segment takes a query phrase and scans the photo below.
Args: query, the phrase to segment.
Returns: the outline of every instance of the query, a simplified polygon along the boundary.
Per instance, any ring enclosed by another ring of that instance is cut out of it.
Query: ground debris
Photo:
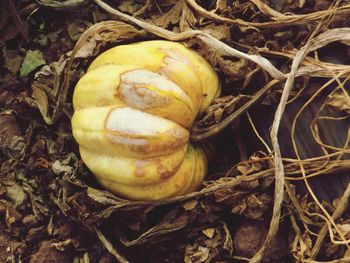
[[[164,1],[137,0],[119,1],[107,9],[101,0],[66,0],[11,1],[0,2],[0,218],[0,262],[134,262],[233,262],[254,257],[263,246],[262,262],[307,262],[340,260],[350,255],[347,245],[350,237],[349,188],[349,115],[350,111],[348,74],[350,33],[350,4],[346,1],[301,0],[283,1],[223,1],[168,0]],[[220,75],[222,94],[196,122],[191,135],[194,141],[210,141],[209,175],[199,191],[172,199],[153,202],[126,200],[101,189],[81,160],[70,127],[72,88],[97,54],[114,45],[158,38],[180,41],[206,58]],[[276,149],[271,140],[270,134],[277,106],[283,99],[286,81],[299,57],[302,57],[285,103],[286,109],[281,120],[278,136],[284,175],[282,206],[277,208],[280,215],[277,226],[270,226],[276,204],[276,173],[281,172],[275,163]],[[271,232],[277,233],[265,244]],[[116,13],[114,8],[124,13]]]

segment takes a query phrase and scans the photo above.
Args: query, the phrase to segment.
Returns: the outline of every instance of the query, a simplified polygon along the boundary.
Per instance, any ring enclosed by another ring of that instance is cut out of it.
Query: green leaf
[[[46,63],[40,50],[29,50],[26,55],[20,69],[20,76],[24,77],[25,76],[26,76],[33,71],[38,67]]]
[[[38,43],[42,46],[46,46],[48,42],[48,36],[43,34],[40,34],[37,39],[36,39]]]

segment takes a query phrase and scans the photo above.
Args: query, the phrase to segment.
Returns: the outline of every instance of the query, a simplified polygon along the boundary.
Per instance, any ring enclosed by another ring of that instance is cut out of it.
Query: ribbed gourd
[[[189,130],[198,114],[203,112],[221,91],[217,74],[208,62],[194,51],[178,43],[167,41],[155,40],[117,46],[104,52],[93,61],[85,75],[78,81],[73,94],[74,113],[72,119],[73,136],[78,143],[81,157],[102,187],[120,196],[133,200],[158,200],[186,194],[196,190],[201,184],[207,172],[207,159],[204,150],[199,146],[191,144],[189,140]]]

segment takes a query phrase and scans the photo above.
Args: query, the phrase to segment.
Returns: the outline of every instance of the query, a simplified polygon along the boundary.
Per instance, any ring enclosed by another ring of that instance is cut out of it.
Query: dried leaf
[[[33,84],[32,83],[33,94],[36,100],[39,109],[44,119],[48,124],[52,124],[52,121],[49,116],[49,111],[50,103],[49,105],[48,95],[56,95],[57,90],[57,86],[61,85],[62,79],[64,72],[68,59],[67,54],[63,54],[57,62],[52,62],[51,64],[43,66],[35,75],[35,80]],[[46,92],[51,91],[47,96]]]
[[[63,9],[69,9],[78,7],[88,3],[88,0],[48,0],[38,0],[38,3],[46,7],[48,7],[60,10]]]
[[[308,233],[306,231],[301,237],[299,240],[300,251],[297,253],[299,253],[301,257],[307,256],[308,258],[311,254],[312,245],[312,241]]]
[[[59,174],[63,173],[64,174],[69,174],[69,175],[73,173],[73,168],[69,165],[64,164],[59,160],[55,160],[57,161],[53,162],[51,166],[54,173],[58,175]]]
[[[180,31],[185,31],[194,27],[198,22],[195,16],[191,10],[185,2],[183,2],[182,11],[179,23]],[[179,2],[181,2],[180,0]]]
[[[13,207],[9,205],[7,205],[6,210],[5,218],[6,222],[8,228],[12,228],[15,223],[20,221],[22,217],[22,215]],[[15,234],[18,235],[18,233]],[[14,231],[17,232],[19,231]]]
[[[204,229],[203,228],[202,233],[208,237],[208,238],[212,238],[214,236],[215,232],[215,228],[206,228],[208,229]]]
[[[120,238],[121,242],[128,247],[142,244],[146,242],[149,244],[151,242],[159,242],[160,238],[165,235],[169,236],[170,233],[177,231],[186,227],[189,223],[191,219],[190,215],[187,213],[179,213],[179,208],[178,208],[171,211],[171,212],[164,216],[160,223],[155,226],[151,228],[135,239],[130,241],[126,239],[126,237],[122,235]]]
[[[185,249],[185,262],[217,262],[223,259],[225,254],[227,255],[231,255],[233,250],[232,243],[231,235],[225,223],[220,221],[215,224],[215,227],[206,228],[201,230],[202,235],[198,236],[198,237],[193,244],[188,244]]]
[[[6,44],[7,41],[12,39],[16,37],[18,35],[19,31],[17,27],[13,22],[11,18],[11,14],[7,5],[6,1],[2,1],[0,4],[0,19],[1,17],[0,24],[0,44]]]
[[[225,24],[223,24],[217,25],[213,23],[207,25],[202,28],[203,32],[204,32],[214,37],[219,40],[226,42],[231,42],[231,35],[230,31],[231,27]]]
[[[48,259],[55,260],[55,262],[72,262],[73,256],[72,258],[72,254],[65,251],[63,252],[58,250],[53,246],[54,242],[50,240],[46,240],[38,244],[39,249],[31,255],[30,262],[31,263],[39,263],[47,261]]]
[[[339,229],[343,234],[343,235],[345,238],[349,238],[350,236],[350,224],[339,224],[337,225]]]
[[[198,125],[202,128],[207,128],[221,122],[222,121],[229,115],[236,111],[245,103],[250,99],[250,97],[245,95],[234,96],[229,96],[223,97],[216,99],[214,99],[210,106],[205,112],[205,113],[202,118],[198,121]]]
[[[350,249],[348,248],[345,253],[344,256],[344,258],[350,259]]]
[[[14,205],[16,207],[22,204],[25,199],[27,196],[22,187],[18,184],[14,182],[9,185],[6,186],[6,195],[11,201]]]
[[[247,218],[254,219],[260,219],[269,208],[270,204],[272,203],[272,199],[269,195],[265,194],[253,194],[251,195],[250,195],[239,203],[239,199],[234,201],[239,204],[234,206],[231,211],[233,214],[237,214],[246,216]]]
[[[168,12],[163,14],[163,15],[156,18],[157,19],[152,20],[152,23],[161,27],[166,28],[171,24],[174,25],[178,23],[179,23],[181,15],[180,17],[180,15],[182,11],[184,3],[184,0],[179,0]]]
[[[329,96],[327,102],[328,105],[337,109],[340,110],[347,112],[349,115],[350,113],[350,99],[349,94],[345,94],[341,91],[339,91]]]
[[[88,26],[88,23],[85,22],[79,19],[78,19],[71,23],[69,24],[67,28],[68,33],[70,38],[74,41],[77,41],[81,36]]]
[[[133,14],[139,9],[139,5],[137,4],[135,0],[125,0],[121,2],[122,3],[118,5],[118,9],[123,12],[130,13],[128,14]]]
[[[17,73],[21,66],[23,61],[23,57],[20,55],[18,51],[13,50],[3,49],[4,56],[5,60],[5,65],[4,65],[8,70],[14,74],[18,74]]]
[[[181,206],[187,211],[193,210],[198,204],[198,201],[196,200],[191,200],[187,202],[186,202]]]
[[[209,248],[204,247],[200,246],[194,251],[194,248],[190,246],[187,246],[185,252],[185,257],[184,262],[187,263],[192,263],[197,262],[199,263],[204,262],[208,262],[209,256],[209,252],[210,252]]]
[[[236,166],[238,171],[243,175],[247,175],[260,171],[264,168],[265,163],[257,156],[252,155],[249,159],[248,161],[244,161],[240,163]]]
[[[13,158],[20,159],[24,157],[26,146],[25,142],[15,118],[11,111],[7,111],[0,113],[0,149],[7,157]]]
[[[54,243],[53,243],[50,245],[59,251],[66,251],[67,248],[66,247],[71,245],[72,241],[71,239],[67,239],[65,240],[60,242]]]
[[[122,263],[126,263],[130,262],[128,261],[117,251],[113,245],[102,233],[98,228],[95,228],[95,231],[98,237],[101,241],[104,246],[105,246],[109,253],[111,253],[118,261],[118,262]]]
[[[217,0],[216,2],[216,6],[215,10],[225,11],[228,7],[228,3],[227,0]]]
[[[47,122],[49,122],[49,119],[47,119],[49,115],[49,102],[46,94],[43,90],[38,87],[39,85],[38,83],[37,86],[34,86],[32,87],[33,91],[33,96],[35,97],[36,101],[36,103],[42,115]]]

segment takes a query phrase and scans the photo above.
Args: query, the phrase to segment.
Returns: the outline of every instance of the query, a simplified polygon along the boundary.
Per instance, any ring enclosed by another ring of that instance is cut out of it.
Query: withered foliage
[[[2,52],[0,74],[0,211],[0,262],[261,262],[350,262],[350,215],[348,205],[350,195],[349,124],[350,103],[349,84],[350,5],[349,1],[302,0],[280,1],[254,0],[248,1],[142,0],[108,1],[64,0],[13,1],[5,0],[0,3],[0,46]],[[126,200],[101,189],[81,160],[71,133],[70,118],[72,113],[71,98],[74,85],[96,55],[112,46],[150,39],[164,39],[179,41],[200,53],[216,68],[221,80],[222,94],[197,121],[191,132],[192,141],[206,142],[210,151],[209,173],[200,191],[171,199],[152,202]]]

